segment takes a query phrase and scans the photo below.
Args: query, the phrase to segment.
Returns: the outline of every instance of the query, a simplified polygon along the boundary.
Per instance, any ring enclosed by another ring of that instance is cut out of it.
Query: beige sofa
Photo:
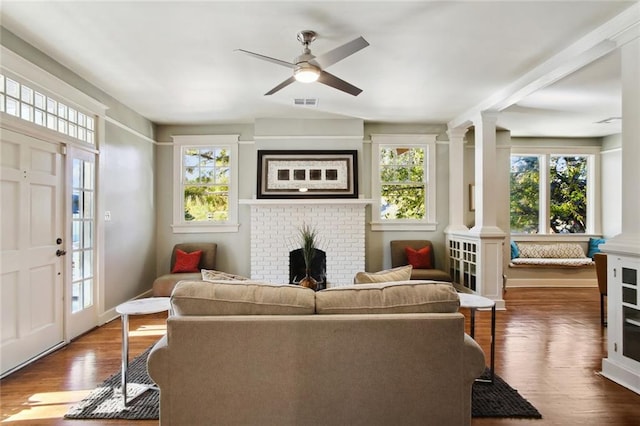
[[[317,292],[298,286],[219,282],[215,283],[182,281],[176,286],[171,299],[174,315],[167,320],[167,335],[156,344],[148,359],[148,372],[160,388],[160,424],[166,425],[469,425],[471,420],[471,386],[485,368],[484,354],[476,342],[464,333],[464,316],[458,312],[459,300],[454,288],[446,283],[412,281],[333,288]]]

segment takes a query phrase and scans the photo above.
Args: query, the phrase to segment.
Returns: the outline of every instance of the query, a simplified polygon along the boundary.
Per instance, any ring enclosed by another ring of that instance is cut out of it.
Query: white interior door
[[[63,325],[64,231],[63,227],[64,183],[64,173],[60,145],[47,143],[25,135],[2,129],[1,137],[0,168],[1,191],[0,228],[1,251],[0,256],[0,298],[1,318],[0,357],[1,375],[64,342]]]
[[[68,291],[69,297],[66,305],[67,315],[67,339],[72,339],[98,325],[98,316],[96,298],[97,277],[96,270],[96,219],[95,215],[96,195],[96,168],[95,160],[96,154],[75,148],[69,147],[67,154],[67,186],[70,190],[71,219],[70,226],[70,244],[67,245],[71,259],[70,287]]]

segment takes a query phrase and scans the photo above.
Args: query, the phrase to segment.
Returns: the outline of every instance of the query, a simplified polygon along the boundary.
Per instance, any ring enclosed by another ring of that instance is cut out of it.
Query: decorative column
[[[498,195],[496,190],[499,186],[498,181],[496,137],[496,130],[497,112],[483,111],[473,121],[475,129],[475,225],[469,232],[480,240],[477,249],[476,292],[495,301],[498,308],[505,306],[502,298],[503,278],[503,247],[505,235],[504,231],[497,226],[497,213]]]
[[[640,36],[621,46],[622,117],[622,155],[621,163],[622,185],[621,214],[622,232],[599,247],[608,255],[607,283],[608,287],[607,307],[608,324],[607,331],[608,353],[602,364],[602,372],[604,376],[640,394],[640,352],[637,348],[637,338],[640,327],[640,199],[637,192],[640,180],[640,108]]]
[[[464,225],[464,199],[466,192],[464,186],[464,167],[461,166],[464,164],[464,137],[468,129],[464,128],[456,128],[447,130],[449,138],[449,222],[444,233],[457,232],[465,232],[469,229]]]

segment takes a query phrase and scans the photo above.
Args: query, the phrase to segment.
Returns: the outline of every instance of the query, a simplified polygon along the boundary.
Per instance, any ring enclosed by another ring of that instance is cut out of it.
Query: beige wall
[[[156,162],[157,170],[164,171],[156,175],[157,199],[157,274],[164,273],[168,270],[171,249],[175,243],[189,241],[210,241],[219,243],[218,269],[243,275],[250,275],[250,229],[249,206],[241,205],[239,211],[239,232],[199,234],[174,234],[171,228],[173,181],[172,177],[173,157],[172,136],[192,134],[240,134],[239,156],[240,174],[239,199],[250,199],[256,195],[256,166],[258,149],[357,149],[359,158],[359,193],[366,198],[371,197],[371,152],[370,135],[377,133],[435,133],[440,135],[437,139],[446,141],[445,125],[412,124],[400,125],[379,123],[365,124],[360,120],[283,120],[261,119],[254,124],[237,124],[198,126],[158,126],[157,133],[158,146]],[[371,207],[367,207],[366,256],[366,270],[376,271],[390,266],[389,241],[396,239],[431,239],[436,248],[438,266],[444,268],[444,230],[448,222],[448,146],[445,142],[437,145],[437,230],[433,232],[371,232],[368,225],[371,215]],[[276,135],[287,136],[281,140],[265,139],[260,137]],[[314,139],[306,139],[303,137],[316,135]],[[328,137],[318,139],[318,134]],[[290,135],[303,136],[297,139]]]

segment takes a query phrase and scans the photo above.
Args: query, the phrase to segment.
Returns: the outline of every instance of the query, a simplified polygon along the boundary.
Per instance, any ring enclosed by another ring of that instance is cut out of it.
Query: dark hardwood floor
[[[598,425],[640,426],[640,396],[600,376],[601,360],[606,354],[606,334],[600,325],[598,292],[596,288],[547,288],[543,289],[509,289],[505,296],[508,310],[497,312],[496,372],[533,404],[543,415],[543,420],[505,419],[473,419],[472,425]],[[97,421],[63,420],[63,416],[70,405],[78,401],[105,378],[120,369],[120,321],[116,320],[79,338],[66,347],[0,381],[0,420],[3,424],[42,425],[157,425],[158,421]],[[163,334],[166,314],[130,317],[130,351],[132,357],[142,352]],[[488,355],[490,320],[489,311],[476,314],[476,338]]]

